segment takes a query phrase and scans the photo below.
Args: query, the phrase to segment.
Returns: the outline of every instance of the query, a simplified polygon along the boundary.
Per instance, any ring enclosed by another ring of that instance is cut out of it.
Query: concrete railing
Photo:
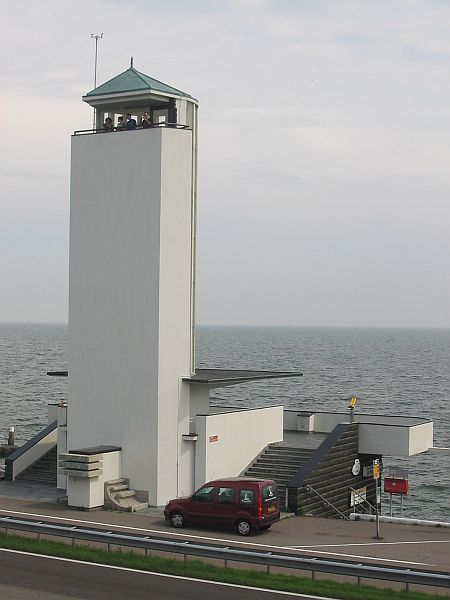
[[[44,429],[6,458],[5,463],[5,480],[14,481],[22,472],[41,458],[56,446],[57,442],[57,421],[53,421]]]

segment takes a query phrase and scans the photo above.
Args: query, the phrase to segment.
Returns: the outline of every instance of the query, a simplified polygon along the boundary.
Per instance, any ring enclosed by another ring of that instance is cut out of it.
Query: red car
[[[271,480],[237,477],[217,480],[206,483],[191,496],[170,500],[166,505],[164,511],[165,519],[170,522],[173,527],[181,528],[187,523],[223,527],[235,527],[240,535],[248,535],[254,530],[268,530],[272,523],[280,519],[279,501],[275,482]]]

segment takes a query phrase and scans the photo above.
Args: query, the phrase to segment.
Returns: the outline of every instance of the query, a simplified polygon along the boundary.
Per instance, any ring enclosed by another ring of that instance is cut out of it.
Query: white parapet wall
[[[283,406],[263,408],[209,415],[198,415],[196,418],[198,438],[196,444],[195,471],[195,487],[197,488],[207,481],[218,478],[238,476],[263,449],[267,444],[283,440]]]
[[[433,422],[421,417],[414,417],[394,415],[377,415],[358,413],[353,415],[353,421],[359,424],[359,452],[363,454],[377,454],[408,457],[427,451],[433,447]],[[339,423],[348,422],[350,417],[349,413],[330,412],[312,412],[286,410],[284,414],[284,430],[309,431],[319,433],[330,433]],[[308,420],[309,427],[305,427]]]
[[[365,423],[360,423],[359,430],[359,452],[369,454],[378,454],[409,457],[427,451],[433,444],[433,423],[430,422],[413,425],[404,425],[381,423],[383,424]]]

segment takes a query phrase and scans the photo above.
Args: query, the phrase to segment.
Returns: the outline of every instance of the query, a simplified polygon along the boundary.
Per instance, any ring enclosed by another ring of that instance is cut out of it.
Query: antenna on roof
[[[130,64],[130,68],[133,68],[133,56],[131,56]]]
[[[95,34],[91,33],[91,39],[95,39],[95,52],[94,73],[94,90],[97,86],[97,70],[98,48],[98,40],[103,38],[103,32],[100,34]],[[96,127],[96,122],[95,109],[94,107],[93,129],[97,128]]]
[[[91,39],[95,39],[95,53],[94,74],[94,89],[95,89],[97,82],[97,68],[98,48],[98,40],[103,38],[103,33],[99,34],[91,34]]]

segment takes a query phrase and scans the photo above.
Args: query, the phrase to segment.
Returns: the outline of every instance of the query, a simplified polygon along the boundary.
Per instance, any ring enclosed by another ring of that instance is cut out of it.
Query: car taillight
[[[262,505],[262,499],[260,496],[258,499],[258,507],[257,505],[258,515],[260,517],[262,517],[263,512]]]

